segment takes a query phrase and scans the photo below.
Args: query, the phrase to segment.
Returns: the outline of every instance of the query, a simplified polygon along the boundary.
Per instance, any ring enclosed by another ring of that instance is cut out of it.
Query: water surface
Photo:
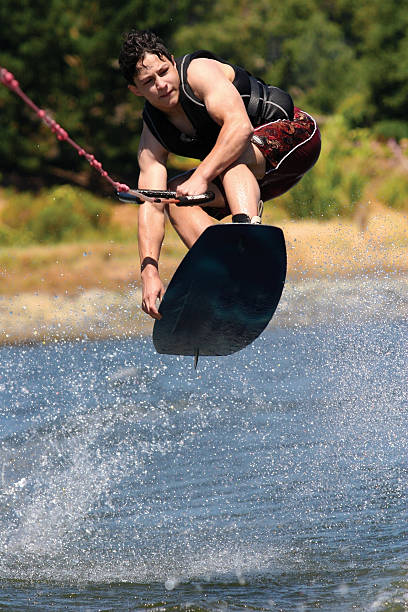
[[[249,348],[228,358],[201,358],[196,372],[191,359],[156,355],[149,339],[45,344],[0,348],[0,610],[295,610],[406,610],[408,606],[407,550],[408,414],[407,370],[408,324],[403,315],[405,292],[390,292],[386,281],[360,285],[359,295],[348,285],[350,306],[340,302],[348,292],[327,293],[297,288],[298,302],[291,315],[285,299],[272,327]],[[311,296],[319,294],[321,316],[312,321],[302,315],[317,307]]]

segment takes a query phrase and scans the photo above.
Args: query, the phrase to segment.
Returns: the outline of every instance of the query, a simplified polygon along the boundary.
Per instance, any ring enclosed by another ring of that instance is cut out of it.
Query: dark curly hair
[[[130,84],[134,84],[134,77],[137,72],[137,64],[143,58],[146,53],[154,54],[161,58],[165,57],[170,60],[172,59],[170,53],[161,39],[153,32],[146,30],[141,30],[133,29],[125,35],[119,57],[119,62],[120,68],[125,78]]]

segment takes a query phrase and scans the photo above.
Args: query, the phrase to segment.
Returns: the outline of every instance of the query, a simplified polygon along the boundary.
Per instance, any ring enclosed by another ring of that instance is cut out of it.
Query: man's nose
[[[166,87],[166,83],[164,79],[160,77],[157,77],[156,82],[156,86],[158,90],[161,90],[165,88]]]

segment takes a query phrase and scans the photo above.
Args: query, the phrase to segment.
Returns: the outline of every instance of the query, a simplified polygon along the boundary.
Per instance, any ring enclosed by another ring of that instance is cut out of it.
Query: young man
[[[230,64],[207,51],[199,51],[175,60],[160,39],[153,32],[132,30],[124,41],[119,59],[121,69],[133,94],[144,98],[143,125],[138,157],[140,171],[138,188],[173,189],[180,195],[198,195],[210,190],[215,193],[215,200],[207,206],[179,207],[173,204],[143,203],[139,210],[139,248],[143,289],[142,309],[153,318],[160,318],[156,302],[165,291],[158,272],[158,264],[164,233],[164,218],[165,212],[186,246],[190,248],[205,229],[220,219],[232,213],[232,222],[261,223],[262,201],[277,197],[293,186],[317,161],[320,151],[320,135],[315,121],[311,116],[295,108],[289,95],[280,89],[267,85],[241,68]],[[201,160],[197,168],[168,182],[166,164],[169,152]]]

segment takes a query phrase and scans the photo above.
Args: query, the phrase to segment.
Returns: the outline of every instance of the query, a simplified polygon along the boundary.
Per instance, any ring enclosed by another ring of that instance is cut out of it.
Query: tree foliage
[[[136,154],[141,124],[141,104],[128,91],[117,62],[122,33],[134,26],[153,29],[164,38],[176,56],[199,48],[210,49],[227,59],[242,65],[267,81],[288,90],[297,104],[321,117],[341,113],[350,127],[372,127],[397,138],[407,132],[408,82],[408,14],[406,1],[388,0],[288,0],[284,3],[274,0],[204,0],[200,3],[184,0],[169,3],[162,0],[124,0],[118,7],[105,0],[91,0],[85,3],[78,0],[39,0],[35,2],[2,0],[0,7],[0,64],[15,74],[22,87],[40,107],[52,110],[55,118],[75,140],[95,155],[116,178],[135,184],[137,172]],[[101,187],[100,176],[89,168],[66,143],[59,143],[20,100],[4,87],[0,87],[0,171],[4,182],[31,186],[70,180],[88,186]]]

